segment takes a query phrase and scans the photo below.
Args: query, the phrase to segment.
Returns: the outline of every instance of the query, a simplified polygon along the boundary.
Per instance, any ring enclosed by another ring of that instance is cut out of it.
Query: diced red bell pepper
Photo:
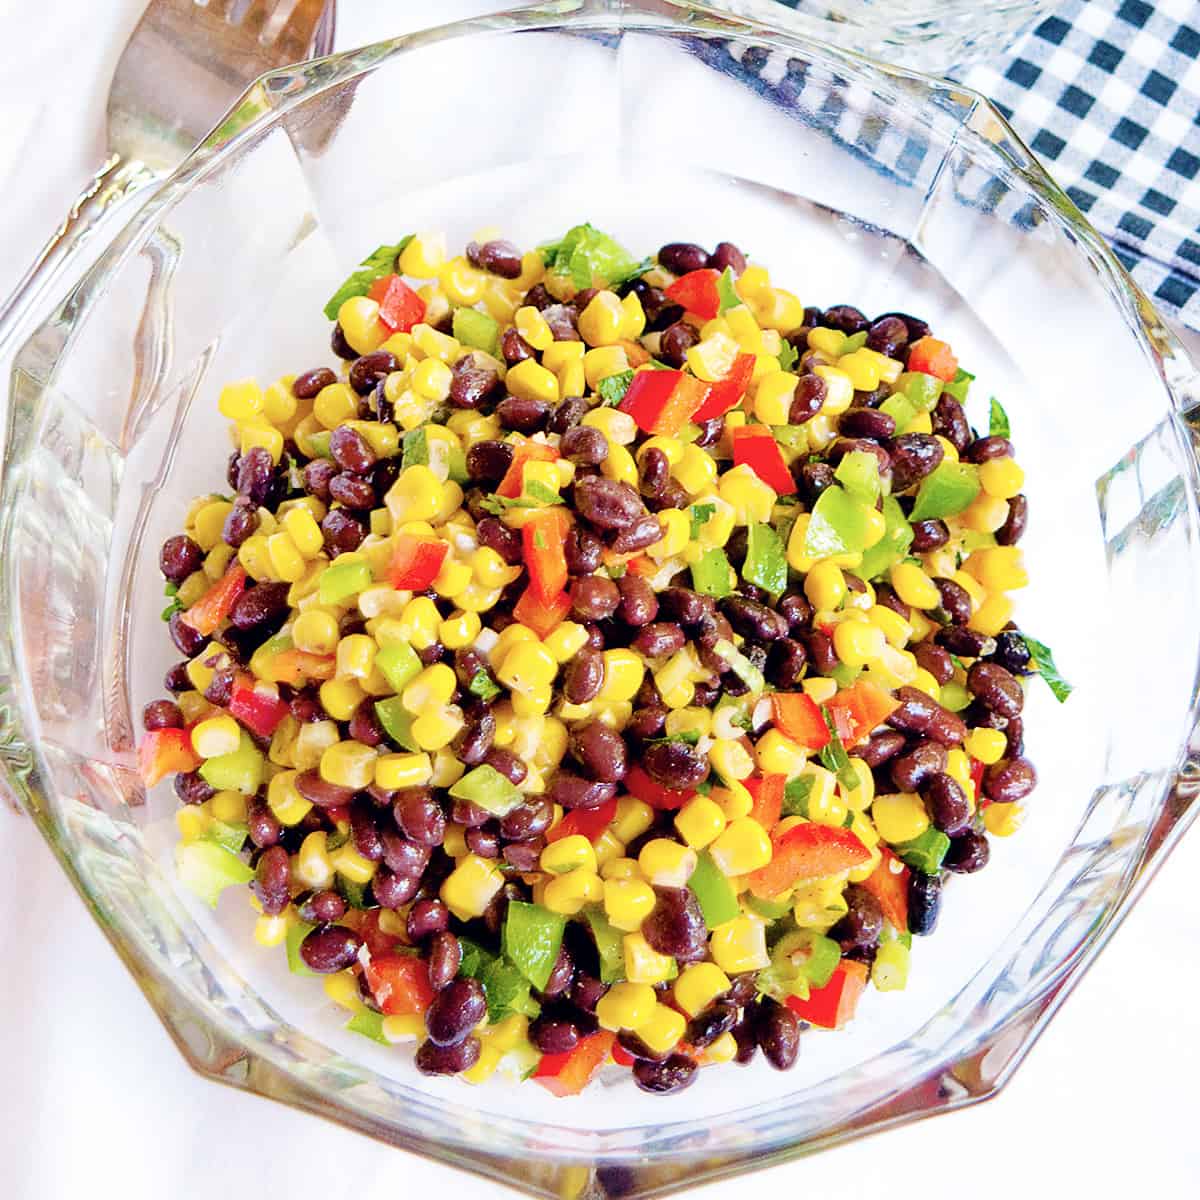
[[[631,1067],[635,1065],[637,1059],[622,1047],[618,1042],[614,1042],[611,1051],[611,1057],[615,1063],[622,1066]]]
[[[908,928],[908,887],[911,871],[886,847],[880,846],[881,861],[872,874],[863,882],[863,886],[876,898],[885,917],[899,932],[904,933]]]
[[[580,1040],[574,1049],[566,1053],[543,1055],[532,1077],[555,1096],[562,1097],[576,1095],[585,1088],[596,1072],[606,1061],[615,1042],[615,1034],[602,1030]]]
[[[742,781],[750,794],[753,804],[750,817],[754,819],[769,832],[777,825],[781,817],[782,807],[786,782],[786,776],[782,774],[769,773],[761,776],[752,776]]]
[[[496,489],[496,495],[510,499],[517,499],[522,493],[524,485],[524,465],[530,461],[556,461],[560,456],[558,449],[539,442],[525,441],[515,446],[511,463],[502,480]]]
[[[384,932],[380,927],[380,917],[384,910],[380,909],[363,910],[349,909],[340,923],[347,925],[360,934],[372,959],[391,955],[402,942],[396,935]]]
[[[575,809],[566,813],[560,822],[546,833],[546,841],[550,843],[576,834],[584,836],[594,843],[602,837],[615,817],[618,803],[616,797],[594,809]]]
[[[742,400],[751,381],[757,358],[752,354],[738,354],[729,373],[724,379],[708,386],[708,393],[704,402],[691,419],[697,422],[706,421],[722,416],[733,408]]]
[[[627,573],[649,577],[657,573],[659,566],[646,555],[638,555],[625,563]]]
[[[307,680],[327,680],[333,678],[336,670],[336,658],[332,655],[320,655],[291,648],[276,655],[269,662],[266,669],[272,681],[293,686],[301,685]]]
[[[872,856],[856,835],[847,829],[808,822],[790,828],[781,835],[773,839],[773,857],[769,863],[746,876],[747,885],[757,897],[770,899],[805,881],[843,872],[868,861]]]
[[[441,569],[449,549],[448,544],[440,539],[403,533],[398,533],[394,539],[393,554],[389,569],[389,581],[396,590],[423,591],[431,586]]]
[[[680,809],[698,793],[689,789],[668,789],[659,784],[638,764],[630,767],[624,780],[624,785],[629,794],[658,810],[674,811]]]
[[[201,760],[192,747],[189,730],[177,728],[163,728],[144,733],[138,748],[138,764],[139,772],[146,787],[153,787],[168,775],[178,772],[192,772],[200,765]]]
[[[908,370],[932,375],[948,383],[954,379],[958,369],[958,362],[948,343],[926,336],[911,344],[908,361]]]
[[[235,562],[196,602],[183,613],[181,620],[201,634],[211,636],[219,627],[245,589],[247,578],[245,570]]]
[[[841,690],[827,702],[826,708],[838,723],[839,735],[847,749],[863,741],[895,712],[900,704],[889,693],[867,680],[860,680],[848,688]]]
[[[708,394],[708,386],[694,377],[678,371],[646,370],[637,372],[619,406],[620,410],[633,417],[640,429],[647,433],[668,436],[678,433],[704,405]]]
[[[380,305],[379,320],[393,332],[409,332],[413,326],[423,321],[426,314],[426,302],[398,275],[392,274],[375,281],[368,290],[368,296]]]
[[[733,458],[735,466],[748,465],[760,479],[780,495],[794,493],[797,489],[779,446],[769,428],[764,425],[749,425],[733,428],[732,433]]]
[[[522,528],[522,542],[525,563],[528,569],[531,587],[542,602],[551,601],[566,588],[568,574],[565,553],[565,542],[570,526],[570,519],[564,506],[555,506],[532,514]]]
[[[513,615],[516,620],[534,631],[540,638],[544,638],[562,622],[570,610],[572,602],[568,594],[564,591],[546,600],[540,598],[531,582],[513,608]]]
[[[770,695],[774,725],[789,739],[812,751],[821,750],[830,740],[829,730],[818,704],[805,692],[775,692]]]
[[[991,799],[984,794],[982,788],[985,764],[977,759],[971,758],[970,776],[974,789],[974,798],[978,807],[982,809],[992,803]]]
[[[720,295],[718,285],[721,273],[712,268],[702,268],[682,275],[664,290],[667,297],[687,310],[707,320],[715,318],[720,312]]]
[[[257,682],[251,675],[239,674],[235,679],[229,703],[229,714],[252,732],[263,737],[270,737],[289,711],[288,703],[280,698],[278,689],[274,684]]]
[[[829,981],[824,987],[811,989],[807,999],[789,995],[785,1003],[804,1020],[811,1024],[830,1029],[840,1028],[853,1018],[860,997],[866,986],[869,972],[865,963],[843,959],[838,965]]]
[[[434,998],[434,991],[430,983],[427,960],[414,955],[382,954],[372,956],[364,967],[367,982],[382,1012],[388,1015],[422,1015],[430,1006]]]

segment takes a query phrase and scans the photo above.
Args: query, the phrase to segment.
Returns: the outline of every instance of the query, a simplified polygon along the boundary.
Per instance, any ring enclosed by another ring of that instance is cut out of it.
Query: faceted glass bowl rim
[[[188,1048],[173,1025],[181,1009],[252,1058],[267,1061],[294,1084],[291,1101],[384,1136],[430,1138],[445,1147],[551,1160],[622,1158],[637,1152],[646,1139],[629,1136],[653,1131],[652,1161],[747,1156],[824,1142],[943,1107],[951,1107],[993,1094],[1031,1045],[1040,1027],[1104,943],[1163,857],[1195,816],[1190,797],[1180,790],[1147,848],[1128,862],[1125,883],[1085,941],[1038,980],[1038,986],[1010,1000],[1002,1016],[981,1031],[958,1027],[936,1053],[914,1062],[894,1048],[855,1068],[850,1077],[894,1060],[898,1071],[889,1080],[879,1078],[846,1109],[830,1104],[830,1120],[800,1129],[774,1101],[737,1111],[736,1136],[689,1148],[682,1136],[695,1127],[690,1121],[663,1124],[596,1133],[488,1116],[491,1143],[484,1148],[454,1125],[478,1112],[472,1106],[415,1097],[412,1126],[339,1090],[318,1088],[297,1063],[238,1029],[208,1003],[179,988],[159,964],[138,957],[121,938],[119,916],[101,923],[193,1066],[229,1083],[230,1079]],[[756,22],[673,0],[564,0],[424,31],[266,75],[252,86],[228,117],[132,219],[41,331],[63,338],[63,345],[140,237],[169,207],[214,170],[255,142],[294,107],[412,50],[444,41],[484,34],[567,31],[571,32],[726,35],[810,57],[851,78],[879,85],[919,86],[929,110],[962,125],[981,110],[1005,141],[979,144],[995,160],[988,164],[1050,209],[1103,279],[1107,293],[1156,367],[1176,409],[1191,409],[1191,370],[1174,340],[1095,231],[1034,160],[993,107],[975,92],[913,71],[892,67]],[[38,794],[41,775],[17,705],[0,707],[0,739],[10,787],[29,810],[74,883],[98,917],[103,907],[98,884],[71,861],[56,832],[53,814]],[[13,513],[21,495],[19,467],[32,435],[36,415],[12,405],[0,523],[0,547],[11,545]],[[958,1090],[933,1100],[917,1086],[988,1048],[1009,1031],[1021,1034],[971,1084],[958,1076]],[[16,567],[4,553],[0,620],[0,667],[18,661],[12,618],[18,603]],[[835,1098],[849,1077],[824,1080],[805,1094]],[[1011,951],[1008,940],[975,975],[995,974]],[[1190,463],[1190,492],[1197,491],[1195,463]],[[19,673],[9,668],[12,683],[21,688]]]

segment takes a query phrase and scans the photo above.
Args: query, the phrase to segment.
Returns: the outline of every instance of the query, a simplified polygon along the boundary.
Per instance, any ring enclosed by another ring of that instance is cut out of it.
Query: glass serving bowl
[[[1059,6],[1062,0],[718,0],[718,7],[778,25],[904,66],[940,73],[1002,52],[1037,20]]]
[[[139,213],[21,352],[13,375],[0,533],[0,742],[9,792],[32,817],[191,1065],[200,1072],[542,1194],[642,1194],[772,1161],[994,1094],[1190,821],[1196,763],[1191,750],[1200,641],[1193,368],[1089,225],[978,95],[688,4],[586,0],[494,16],[398,39],[266,76]],[[363,252],[410,229],[447,227],[453,245],[492,221],[525,245],[588,218],[641,254],[668,240],[736,240],[811,303],[927,313],[977,376],[972,405],[1000,395],[1012,418],[1034,516],[1025,546],[1034,583],[1019,607],[1022,626],[1053,647],[1076,692],[1063,707],[1035,680],[1027,708],[1028,747],[1042,777],[1021,836],[997,843],[987,872],[953,884],[937,936],[919,941],[907,991],[868,995],[847,1031],[806,1034],[797,1068],[777,1074],[763,1064],[703,1071],[694,1088],[668,1099],[645,1096],[617,1069],[580,1097],[557,1101],[536,1086],[421,1078],[407,1053],[349,1034],[320,989],[251,942],[252,909],[232,890],[212,912],[181,887],[173,869],[174,799],[167,787],[145,794],[134,768],[135,719],[173,659],[161,622],[157,550],[196,493],[221,486],[228,447],[214,404],[221,383],[253,372],[266,379],[319,363],[329,335],[321,304]],[[762,75],[747,76],[736,60],[759,46],[777,52]]]

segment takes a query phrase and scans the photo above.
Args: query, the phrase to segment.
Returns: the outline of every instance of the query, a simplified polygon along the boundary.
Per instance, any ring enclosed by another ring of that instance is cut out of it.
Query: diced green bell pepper
[[[940,687],[939,703],[950,711],[959,712],[968,707],[973,699],[965,687],[953,679]]]
[[[304,962],[300,954],[300,947],[307,934],[317,927],[298,919],[297,922],[289,927],[286,936],[286,950],[289,969],[293,974],[302,975],[314,975]]]
[[[843,456],[835,472],[835,477],[852,497],[862,504],[873,507],[880,496],[881,486],[879,471],[879,460],[875,455],[865,451],[853,451]]]
[[[371,586],[373,582],[372,572],[368,562],[351,560],[346,562],[334,562],[321,573],[319,587],[321,604],[339,604]]]
[[[851,353],[865,346],[869,334],[869,330],[862,330],[857,333],[852,335],[847,335],[841,353],[843,355]]]
[[[718,280],[719,312],[723,313],[729,309],[740,306],[744,303],[735,288],[735,277],[731,267],[726,267],[722,272]]]
[[[208,828],[204,835],[204,840],[211,841],[236,854],[242,849],[248,836],[248,828],[244,825],[228,824],[210,816]]]
[[[743,579],[760,587],[773,596],[783,592],[787,583],[787,566],[784,544],[779,535],[769,524],[754,522],[749,525],[747,532],[747,552],[742,571]]]
[[[420,660],[413,648],[406,642],[392,643],[380,649],[376,654],[375,662],[395,693],[401,692],[407,684],[419,674],[422,668]]]
[[[625,978],[623,933],[612,926],[602,911],[594,908],[587,908],[585,913],[595,941],[600,961],[601,982],[606,983],[622,982]]]
[[[347,907],[361,910],[367,908],[366,895],[368,885],[348,878],[340,872],[335,875],[335,889],[345,902]]]
[[[495,319],[486,313],[469,307],[459,307],[454,310],[452,321],[452,334],[463,345],[481,350],[493,356],[497,355],[499,334],[499,326]]]
[[[375,712],[385,731],[391,739],[403,748],[414,753],[420,750],[412,735],[413,716],[405,709],[399,695],[375,702]]]
[[[506,956],[535,988],[540,990],[546,986],[560,951],[565,927],[565,917],[538,905],[513,900],[508,905],[503,930],[503,949]]]
[[[966,402],[970,385],[976,377],[960,367],[956,372],[954,379],[943,384],[942,391],[956,399],[961,404]]]
[[[814,775],[800,775],[788,781],[785,787],[781,816],[786,817],[793,816],[808,817],[808,803],[814,784]]]
[[[321,430],[308,435],[308,445],[311,458],[331,458],[330,442],[331,438],[331,430]]]
[[[344,1027],[348,1031],[359,1034],[383,1045],[391,1045],[383,1032],[383,1014],[364,1007],[361,1011],[357,1012]]]
[[[730,566],[723,549],[716,547],[708,549],[698,561],[691,566],[693,586],[696,591],[718,598],[729,595],[732,590],[730,579]]]
[[[889,416],[894,420],[897,434],[904,433],[917,415],[917,408],[907,396],[901,393],[894,393],[880,404],[879,411]]]
[[[943,390],[943,381],[937,377],[921,372],[904,372],[899,376],[893,389],[893,395],[899,393],[909,400],[917,411],[930,412],[935,408]]]
[[[406,432],[402,441],[402,458],[401,467],[402,471],[413,465],[428,465],[430,460],[428,438],[424,426]]]
[[[910,960],[910,949],[899,939],[880,943],[871,971],[872,984],[881,992],[904,990],[907,984]]]
[[[448,791],[453,798],[469,801],[495,816],[504,817],[523,802],[523,795],[507,778],[490,765],[482,764],[462,776]]]
[[[199,774],[207,783],[218,791],[230,790],[253,796],[262,784],[265,770],[265,758],[244,730],[240,734],[239,747],[228,754],[207,759],[199,768]]]
[[[257,678],[266,677],[268,663],[278,655],[294,648],[293,638],[286,634],[280,634],[267,640],[254,651],[248,664],[250,672]]]
[[[750,910],[769,921],[779,920],[787,915],[793,907],[790,899],[782,901],[773,901],[760,898],[749,892],[746,897],[746,903]]]
[[[926,874],[934,874],[939,870],[945,855],[950,847],[950,839],[946,834],[931,825],[921,835],[907,842],[892,847],[896,855],[909,866]]]
[[[214,841],[200,840],[177,845],[176,861],[179,878],[186,887],[207,904],[215,908],[222,891],[231,886],[247,884],[255,878],[255,871],[232,851]]]
[[[981,488],[978,470],[973,464],[944,460],[922,481],[909,520],[914,522],[956,515],[966,509],[975,499]]]
[[[449,480],[463,486],[470,482],[470,476],[467,469],[465,451],[459,446],[452,446],[449,451],[447,463]]]
[[[771,431],[780,447],[794,455],[807,453],[809,445],[807,427],[803,425],[780,425],[771,427]]]
[[[882,539],[864,552],[862,562],[856,573],[865,580],[870,580],[882,574],[906,555],[913,539],[912,529],[897,501],[893,496],[884,497],[882,511],[885,521],[885,533]]]
[[[704,851],[699,854],[696,866],[687,884],[695,897],[704,917],[706,926],[710,930],[738,916],[739,910],[737,896],[727,876],[722,872],[708,853]]]
[[[809,558],[820,559],[839,554],[863,552],[866,548],[868,522],[867,507],[848,493],[843,487],[836,484],[824,489],[812,510],[805,538],[804,555]]]
[[[837,942],[813,930],[798,930],[784,936],[772,951],[772,962],[786,961],[791,963],[798,974],[812,987],[823,987],[828,983],[841,958],[841,949]]]

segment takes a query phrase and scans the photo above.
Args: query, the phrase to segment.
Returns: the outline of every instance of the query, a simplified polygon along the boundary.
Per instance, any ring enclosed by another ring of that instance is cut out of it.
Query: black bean
[[[604,659],[600,653],[586,646],[564,667],[562,685],[564,697],[572,704],[584,704],[595,698],[603,687],[604,679]]]
[[[933,435],[916,433],[900,435],[890,440],[887,447],[892,462],[893,488],[896,492],[905,491],[927,476],[941,463],[945,452],[940,442]]]
[[[329,458],[317,458],[305,465],[303,473],[305,491],[324,502],[330,499],[329,483],[338,472],[337,467]]]
[[[874,769],[893,759],[905,746],[906,740],[901,733],[885,729],[871,735],[866,741],[856,749],[856,754],[870,768]]]
[[[268,916],[277,916],[286,909],[290,901],[290,857],[282,846],[274,845],[264,851],[258,860],[253,890],[262,906],[263,913]]]
[[[923,793],[933,825],[947,835],[956,836],[971,827],[972,808],[962,787],[947,774],[941,773],[933,776],[926,782]]]
[[[252,844],[258,848],[263,849],[278,844],[282,837],[283,827],[268,807],[260,802],[252,801],[247,807],[247,830]]]
[[[370,747],[379,747],[386,739],[386,733],[376,714],[373,697],[366,697],[357,707],[350,720],[348,730],[350,738]]]
[[[431,847],[410,840],[396,833],[387,830],[381,835],[384,849],[384,861],[388,869],[395,873],[398,877],[419,879],[429,862],[431,855]]]
[[[765,674],[768,681],[781,690],[793,690],[798,687],[807,665],[807,652],[802,642],[790,637],[785,637],[772,643],[769,649]]]
[[[464,840],[469,850],[481,858],[492,859],[500,857],[501,847],[498,829],[493,823],[476,828],[467,830]]]
[[[309,932],[300,944],[300,955],[308,969],[320,974],[331,974],[343,970],[355,961],[362,940],[357,933],[343,926],[329,925],[316,928]]]
[[[235,602],[229,614],[229,618],[234,627],[241,630],[250,630],[283,615],[289,610],[288,595],[290,587],[288,583],[262,582],[243,592]]]
[[[1023,727],[1023,717],[1017,717],[1008,720],[1007,726],[1005,730],[1006,743],[1005,758],[1019,758],[1023,756],[1024,750]]]
[[[853,438],[868,438],[877,441],[883,441],[894,436],[896,424],[894,418],[874,408],[849,408],[841,417],[839,424],[839,433],[843,436]]]
[[[569,594],[572,604],[572,615],[575,619],[583,621],[599,621],[612,616],[616,611],[620,603],[620,594],[617,584],[603,576],[587,575],[576,579],[570,586]]]
[[[306,691],[298,693],[289,700],[289,712],[300,723],[312,723],[325,719],[325,713],[315,692],[310,693]]]
[[[642,452],[639,464],[639,489],[644,496],[655,497],[662,493],[670,476],[670,463],[665,453],[657,447],[652,447]]]
[[[626,573],[617,583],[621,598],[617,616],[628,625],[635,628],[640,628],[653,621],[658,614],[659,606],[659,599],[649,581],[637,574]]]
[[[709,255],[702,247],[693,243],[679,242],[665,244],[659,249],[657,257],[659,263],[662,267],[676,275],[681,275],[704,268],[708,265]]]
[[[888,450],[875,441],[864,438],[845,438],[839,437],[829,448],[826,456],[830,464],[837,465],[846,454],[856,452],[872,454],[878,460],[878,467],[881,477],[891,477],[891,456]]]
[[[658,518],[652,514],[645,514],[618,532],[611,544],[611,549],[618,554],[625,554],[644,549],[661,540],[663,536],[663,530]]]
[[[642,502],[636,491],[629,484],[596,476],[592,476],[576,481],[574,489],[575,508],[582,517],[598,528],[606,530],[617,530],[636,520],[643,512]]]
[[[685,364],[687,351],[699,342],[699,336],[691,326],[682,321],[678,321],[665,329],[661,334],[658,355],[664,362],[677,369],[681,369]]]
[[[335,355],[346,360],[352,360],[358,357],[357,353],[349,344],[339,323],[335,323],[331,333],[330,342],[331,348]]]
[[[617,1039],[618,1044],[629,1054],[636,1059],[644,1061],[660,1062],[666,1059],[671,1052],[670,1050],[660,1051],[653,1050],[634,1031],[626,1029],[619,1033]]]
[[[821,630],[815,629],[805,635],[803,639],[809,658],[818,674],[828,676],[838,669],[840,663],[831,638]]]
[[[589,780],[567,769],[560,767],[553,776],[544,794],[553,803],[559,804],[565,809],[594,809],[607,802],[616,794],[616,783]]]
[[[529,1026],[529,1037],[536,1048],[545,1054],[567,1053],[576,1047],[580,1039],[579,1029],[573,1021],[544,1013]]]
[[[295,786],[302,796],[316,806],[325,808],[347,805],[354,795],[354,789],[332,784],[323,779],[317,769],[308,769],[297,775],[294,781]]]
[[[829,936],[839,942],[843,951],[870,949],[877,946],[883,929],[884,915],[877,899],[868,889],[858,884],[848,884],[844,894],[848,912],[829,930]]]
[[[542,310],[543,318],[549,326],[555,341],[581,341],[577,328],[578,311],[573,304],[565,304],[557,303],[548,306]]]
[[[416,901],[410,910],[406,920],[406,931],[411,942],[419,943],[435,934],[446,931],[449,925],[449,910],[440,899],[427,898]]]
[[[564,546],[564,554],[569,575],[587,575],[596,571],[602,565],[604,546],[598,536],[591,531],[575,525],[569,530]]]
[[[1004,457],[1012,457],[1013,451],[1011,443],[1007,438],[996,436],[990,436],[977,439],[967,446],[961,457],[964,461],[977,464],[997,458]]]
[[[498,370],[486,361],[477,361],[473,355],[468,354],[457,360],[451,367],[452,377],[448,397],[449,403],[458,409],[477,409],[483,404],[498,390],[500,383]]]
[[[341,424],[330,433],[330,451],[334,460],[343,471],[358,475],[367,475],[376,464],[377,458],[375,452],[363,436],[354,428]],[[331,496],[333,491],[331,479]]]
[[[660,658],[670,655],[683,648],[686,642],[686,638],[681,627],[677,624],[669,622],[654,622],[648,625],[643,626],[631,644],[631,648],[649,659]]]
[[[524,299],[525,304],[544,312],[546,308],[556,303],[555,299],[548,291],[543,284],[536,284],[526,292]]]
[[[747,1064],[753,1060],[758,1049],[756,1031],[752,1013],[747,1013],[733,1028],[731,1032],[737,1044],[737,1052],[734,1061],[741,1065]]]
[[[454,1045],[442,1047],[429,1040],[422,1043],[415,1056],[415,1065],[421,1073],[434,1076],[443,1075],[454,1075],[470,1069],[478,1062],[483,1047],[478,1037],[469,1036]]]
[[[704,1048],[732,1029],[738,1020],[738,1008],[732,1003],[716,1002],[690,1020],[685,1035],[687,1043],[698,1050]]]
[[[349,816],[352,836],[355,848],[360,855],[370,861],[379,862],[384,858],[384,848],[374,813],[366,803],[357,800],[351,803]]]
[[[180,662],[171,667],[164,676],[163,685],[166,690],[176,695],[192,690],[192,684],[187,672],[187,662]]]
[[[487,1013],[486,998],[482,987],[478,981],[472,978],[460,978],[454,980],[441,990],[426,1013],[426,1026],[430,1040],[436,1045],[445,1047],[458,1044],[468,1037]]]
[[[570,430],[578,426],[589,410],[588,402],[581,397],[566,397],[557,406],[550,417],[547,428],[549,433],[564,435]]]
[[[574,979],[575,970],[574,961],[570,952],[566,945],[562,945],[546,983],[540,994],[544,997],[551,998],[561,995],[570,988]],[[594,1012],[594,1003],[590,1011]]]
[[[267,502],[275,476],[275,467],[271,454],[264,447],[254,446],[239,459],[237,490],[238,494],[246,496],[253,504],[261,506]]]
[[[900,703],[900,707],[892,713],[887,721],[891,726],[904,732],[930,738],[949,746],[960,744],[966,735],[966,725],[960,717],[944,708],[925,693],[909,685],[896,690],[895,697]]]
[[[995,640],[977,632],[960,626],[950,626],[940,629],[935,635],[935,642],[950,653],[962,658],[975,658],[991,654],[995,648]]]
[[[342,509],[332,508],[321,521],[321,528],[326,549],[332,557],[356,550],[366,536],[366,532],[362,524]]]
[[[716,247],[713,254],[709,256],[707,265],[712,269],[723,272],[728,266],[735,276],[739,276],[746,269],[747,261],[745,255],[735,244],[728,242],[719,242]]]
[[[1032,670],[1031,664],[1032,658],[1027,644],[1019,631],[1009,629],[1001,632],[996,639],[996,646],[992,656],[993,660],[1013,675],[1029,675]]]
[[[227,661],[217,667],[203,693],[206,700],[219,707],[224,707],[230,702],[235,674],[235,667]]]
[[[372,878],[372,892],[375,899],[383,909],[397,910],[414,898],[421,887],[421,879],[416,876],[409,877],[396,874],[386,867],[380,867]]]
[[[208,643],[209,639],[184,621],[182,612],[176,611],[170,617],[168,623],[168,631],[173,643],[180,652],[188,658],[194,658]]]
[[[202,566],[204,555],[200,546],[191,538],[185,535],[176,535],[167,539],[161,548],[159,562],[161,572],[170,583],[181,584],[190,575]]]
[[[340,920],[347,911],[346,901],[335,891],[323,890],[312,894],[300,910],[301,918],[308,922],[319,924],[328,924]]]
[[[561,437],[560,450],[564,457],[578,465],[595,466],[603,462],[608,456],[608,443],[602,433],[592,426],[575,425],[567,430]]]
[[[907,345],[909,338],[907,325],[901,318],[888,315],[876,319],[869,329],[866,347],[889,357],[896,357],[899,349]]]
[[[709,771],[708,760],[693,747],[684,742],[669,741],[647,745],[643,751],[641,765],[654,781],[667,788],[683,790],[695,787],[707,778]]]
[[[987,768],[984,774],[983,785],[984,794],[993,801],[1001,803],[1011,803],[1024,798],[1034,790],[1037,781],[1036,772],[1029,759],[1019,758],[1003,759]]]
[[[428,951],[428,971],[430,984],[435,991],[442,991],[452,982],[458,973],[462,960],[462,947],[457,937],[449,931],[442,931],[433,934],[430,939]]]
[[[950,653],[934,643],[924,642],[916,645],[912,651],[919,667],[929,672],[940,685],[947,683],[953,678],[955,669]]]
[[[802,375],[794,390],[789,409],[789,423],[795,425],[804,424],[819,413],[827,398],[828,390],[825,380],[820,376],[813,374]]]
[[[337,377],[331,369],[322,367],[305,372],[297,376],[292,384],[292,393],[296,398],[304,400],[315,398],[324,388],[337,382]]]
[[[961,404],[950,395],[943,393],[933,411],[931,418],[933,433],[945,437],[961,455],[971,440],[970,428]]]
[[[628,767],[626,746],[620,734],[602,721],[597,720],[576,727],[572,732],[570,742],[571,752],[592,778],[602,782],[615,783],[624,779]]]
[[[958,837],[952,838],[950,846],[943,860],[943,867],[952,872],[960,874],[970,874],[983,869],[988,863],[990,856],[990,846],[987,838],[983,834],[968,830]]]
[[[951,579],[937,578],[934,582],[941,598],[941,606],[949,617],[952,624],[959,625],[967,625],[972,615],[972,604],[970,595],[961,585]]]
[[[689,888],[670,888],[660,887],[655,889],[656,901],[654,908],[643,921],[641,931],[649,945],[660,953],[674,958],[680,963],[697,961],[705,956],[707,949],[707,928],[696,897]]]
[[[941,903],[942,881],[940,875],[929,875],[917,870],[913,870],[909,879],[908,894],[908,922],[909,932],[918,935],[927,935],[933,932],[937,922]]]
[[[1007,718],[1017,717],[1023,709],[1024,693],[1019,681],[999,663],[982,661],[972,665],[967,675],[967,689],[989,709]]]
[[[506,363],[510,365],[534,357],[536,352],[514,327],[509,327],[502,333],[500,345],[501,353]]]
[[[544,427],[550,412],[550,406],[546,401],[531,397],[508,395],[495,408],[495,414],[504,427],[527,435],[541,431]]]
[[[875,585],[876,603],[893,611],[907,621],[911,616],[911,607],[901,600],[890,585],[882,582]]]
[[[721,602],[721,610],[735,631],[743,637],[763,642],[772,641],[788,634],[788,621],[773,609],[762,603],[735,594],[725,597]]]
[[[1009,546],[1018,544],[1026,529],[1028,513],[1028,505],[1027,498],[1021,494],[1011,498],[1008,502],[1008,511],[1004,524],[996,531],[995,536],[998,545]]]
[[[825,310],[821,316],[820,323],[824,327],[836,329],[848,335],[853,335],[868,328],[870,323],[864,314],[852,305],[835,305]]]
[[[183,716],[179,706],[172,701],[161,699],[148,703],[144,708],[142,714],[142,720],[143,728],[148,732],[168,728],[182,728],[184,724]]]
[[[477,265],[484,270],[507,279],[514,279],[520,276],[522,268],[522,257],[520,251],[512,242],[500,238],[486,242],[477,249]]]
[[[465,463],[468,476],[473,482],[494,484],[502,480],[510,467],[513,459],[513,448],[511,444],[503,441],[486,439],[473,443],[466,452]]]
[[[787,1070],[793,1066],[799,1054],[801,1030],[804,1026],[795,1012],[769,997],[765,997],[759,1004],[754,1025],[756,1040],[769,1064],[777,1070]]]
[[[342,472],[330,478],[330,497],[347,508],[357,510],[366,510],[375,506],[377,499],[373,485],[368,481],[348,472]]]
[[[678,1092],[689,1086],[696,1078],[697,1066],[696,1061],[681,1053],[674,1053],[662,1062],[643,1060],[636,1061],[632,1071],[635,1082],[641,1090],[654,1094],[665,1094]]]
[[[401,369],[401,365],[393,353],[385,350],[378,350],[358,357],[351,366],[348,375],[348,381],[352,389],[360,396],[365,396],[390,374]]]
[[[522,783],[526,777],[527,771],[526,765],[511,751],[506,748],[493,746],[483,761],[515,785]]]
[[[810,625],[813,613],[812,605],[802,593],[791,591],[783,594],[776,607],[780,614],[787,620],[790,632],[794,635],[804,632]]]
[[[939,519],[929,519],[910,524],[913,534],[912,549],[913,553],[919,554],[938,549],[949,541],[949,531],[944,522]]]
[[[451,808],[451,821],[467,828],[475,828],[483,825],[490,819],[492,814],[487,810],[467,800],[455,799]]]
[[[939,742],[924,739],[917,742],[903,754],[891,760],[890,776],[897,789],[903,792],[915,792],[920,790],[929,779],[945,770],[947,761],[947,748]]]
[[[666,709],[660,704],[638,706],[633,712],[625,728],[630,736],[643,740],[661,735],[665,727]]]
[[[445,834],[446,820],[444,811],[428,788],[416,787],[401,790],[392,807],[397,825],[408,838],[419,844],[432,847],[441,845]]]
[[[544,796],[538,795],[532,797],[524,803],[511,811],[500,820],[500,832],[502,837],[511,841],[522,842],[537,838],[548,829],[553,819],[553,807]]]
[[[694,443],[698,448],[706,448],[715,445],[723,435],[726,421],[723,415],[703,421],[696,422],[699,432]],[[670,480],[662,498],[665,504],[665,499],[676,492],[680,497],[677,503],[673,498],[669,506],[681,508],[686,507],[689,501],[686,491],[676,481]]]

